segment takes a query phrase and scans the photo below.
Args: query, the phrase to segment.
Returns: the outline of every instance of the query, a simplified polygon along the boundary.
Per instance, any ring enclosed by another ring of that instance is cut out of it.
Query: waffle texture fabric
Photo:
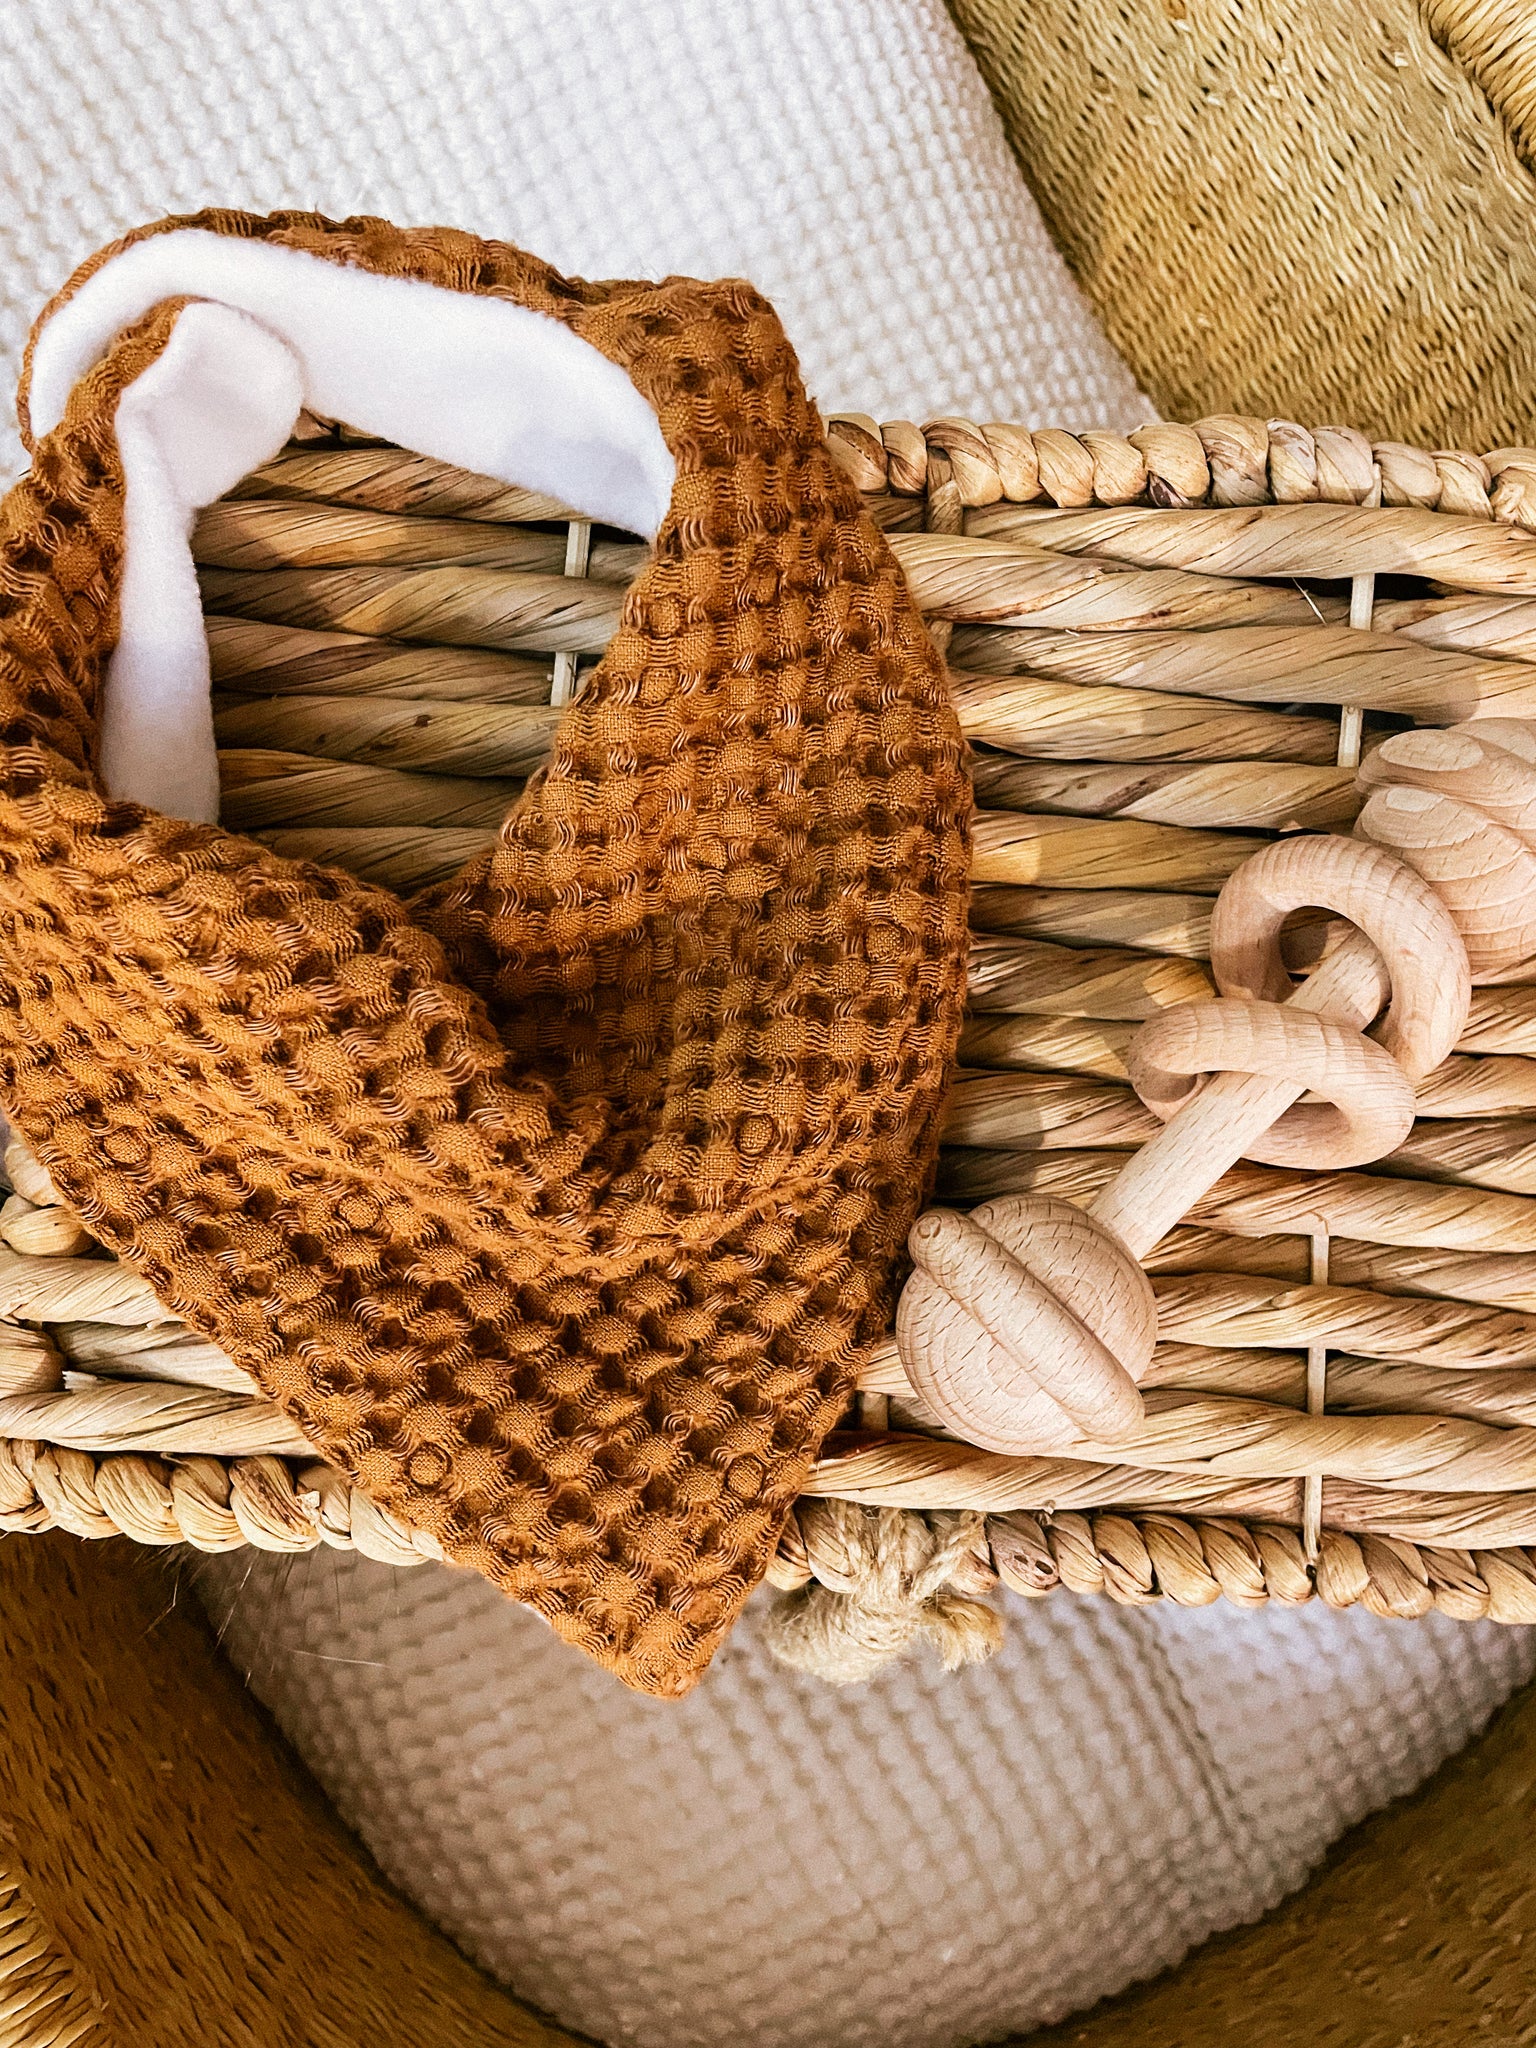
[[[619,2048],[972,2048],[1052,2020],[1170,1964],[1211,1931],[1256,1917],[1297,1884],[1343,1827],[1411,1787],[1461,1744],[1536,1661],[1533,1632],[1431,1618],[1409,1625],[1325,1609],[1128,1609],[1064,1594],[1010,1606],[1006,1643],[993,1663],[947,1676],[926,1656],[843,1692],[784,1669],[760,1644],[768,1595],[757,1595],[701,1686],[674,1708],[624,1693],[479,1582],[432,1567],[398,1572],[344,1552],[288,1559],[239,1554],[208,1561],[203,1594],[232,1654],[386,1871],[490,1971],[569,2026]]]
[[[1102,335],[1043,226],[980,76],[941,0],[528,0],[61,0],[0,10],[0,181],[0,386],[13,389],[30,320],[49,294],[89,253],[143,220],[218,203],[448,222],[535,249],[565,271],[594,277],[749,276],[779,310],[820,405],[921,420],[945,412],[1082,427],[1134,427],[1151,409]],[[20,473],[24,451],[8,428],[0,440],[0,480]]]
[[[888,546],[833,463],[777,318],[749,285],[577,285],[510,247],[450,231],[212,213],[179,223],[453,291],[496,295],[559,322],[623,369],[652,408],[677,470],[673,500],[611,644],[489,854],[412,906],[335,871],[284,861],[246,840],[103,797],[93,778],[97,699],[121,575],[124,484],[113,419],[118,398],[175,331],[175,301],[130,328],[80,382],[0,514],[0,1086],[7,1111],[91,1229],[179,1315],[222,1345],[361,1487],[637,1687],[669,1695],[692,1684],[766,1566],[781,1522],[891,1310],[894,1267],[930,1177],[964,989],[970,792],[943,669]]]

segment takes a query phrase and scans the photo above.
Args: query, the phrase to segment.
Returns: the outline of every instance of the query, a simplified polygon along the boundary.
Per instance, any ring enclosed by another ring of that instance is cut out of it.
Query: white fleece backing
[[[123,394],[116,421],[127,486],[120,639],[109,664],[102,711],[102,777],[108,792],[190,820],[218,818],[218,784],[206,643],[189,541],[194,515],[282,447],[301,405],[460,467],[561,497],[594,519],[650,537],[666,513],[675,471],[654,414],[618,366],[553,318],[510,303],[338,265],[302,251],[187,229],[146,239],[104,264],[45,325],[33,356],[33,431],[45,434],[62,416],[70,389],[124,328],[162,300],[191,295],[164,352]]]
[[[161,300],[186,294],[249,313],[283,340],[299,359],[304,401],[315,411],[447,462],[529,488],[559,494],[596,519],[650,536],[665,512],[674,470],[653,414],[622,370],[556,320],[509,302],[446,290],[415,279],[379,276],[280,246],[185,228],[137,243],[98,270],[47,324],[34,356],[32,398],[35,432],[55,424],[71,385],[123,327]]]
[[[115,419],[126,482],[125,541],[118,642],[111,655],[101,704],[100,771],[107,792],[189,820],[215,821],[219,814],[219,782],[211,707],[208,652],[190,540],[196,509],[214,501],[283,445],[302,402],[297,360],[283,342],[242,314],[204,302],[184,309],[162,354],[123,394]]]

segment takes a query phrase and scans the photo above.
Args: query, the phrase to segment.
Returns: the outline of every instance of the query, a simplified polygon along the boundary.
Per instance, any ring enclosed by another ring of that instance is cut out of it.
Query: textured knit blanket
[[[0,1085],[5,1107],[99,1239],[145,1277],[168,1308],[222,1345],[366,1491],[641,1689],[676,1694],[694,1681],[765,1568],[784,1515],[890,1310],[893,1267],[929,1176],[963,992],[969,792],[941,666],[889,549],[834,466],[777,319],[750,286],[575,284],[512,248],[449,232],[214,213],[148,230],[89,263],[45,316],[33,356],[34,467],[0,511]],[[263,364],[281,416],[299,396],[379,430],[422,391],[390,353],[405,331],[447,421],[416,421],[418,446],[538,488],[569,442],[579,510],[640,521],[658,473],[651,416],[613,390],[616,364],[651,410],[676,481],[615,639],[491,852],[416,904],[129,800],[141,747],[122,701],[154,661],[104,671],[114,640],[143,651],[154,606],[177,606],[173,509],[228,483],[209,450],[224,429],[244,462]],[[237,338],[186,301],[200,290],[267,323]],[[103,790],[97,726],[106,708],[119,743]],[[505,314],[466,327],[477,299]]]

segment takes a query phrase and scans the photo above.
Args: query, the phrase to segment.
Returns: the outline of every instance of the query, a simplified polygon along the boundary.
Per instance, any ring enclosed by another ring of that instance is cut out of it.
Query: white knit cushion
[[[0,351],[13,384],[30,319],[79,260],[129,225],[207,204],[379,213],[403,223],[446,222],[520,243],[567,271],[594,276],[747,275],[774,300],[822,404],[920,420],[947,411],[1075,426],[1133,426],[1151,411],[1097,326],[1051,242],[1010,153],[979,73],[937,0],[384,0],[48,0],[7,41],[0,146]],[[20,444],[0,445],[0,471],[21,466]]]
[[[947,1677],[928,1656],[843,1693],[775,1664],[758,1641],[769,1593],[758,1594],[702,1684],[679,1704],[630,1694],[477,1578],[436,1567],[402,1571],[326,1551],[293,1560],[234,1555],[209,1562],[210,1603],[233,1655],[385,1870],[491,1972],[584,2033],[641,2048],[962,2048],[1061,2016],[1174,1961],[1209,1932],[1256,1916],[1296,1885],[1340,1830],[1427,1775],[1533,1667],[1532,1633],[1431,1618],[1409,1625],[1327,1610],[1133,1610],[1068,1595],[1010,1604],[1007,1643],[994,1663]]]
[[[1410,1786],[1466,1738],[1536,1660],[1526,1633],[1304,1612],[1130,1611],[1064,1596],[1019,1609],[999,1660],[951,1680],[923,1663],[842,1695],[772,1665],[757,1644],[761,1599],[694,1695],[667,1706],[630,1696],[477,1580],[434,1568],[400,1574],[330,1552],[290,1561],[243,1553],[208,1566],[230,1649],[392,1878],[493,1971],[569,2022],[615,2043],[799,2048],[953,2048],[1068,2011],[1172,1960],[1208,1931],[1263,1911],[1350,1821]],[[1127,428],[1149,413],[1054,253],[976,71],[937,0],[117,0],[49,0],[9,40],[0,146],[0,346],[13,373],[30,316],[78,259],[128,224],[207,203],[370,211],[503,235],[588,275],[748,274],[776,301],[822,404],[921,419],[940,413]]]

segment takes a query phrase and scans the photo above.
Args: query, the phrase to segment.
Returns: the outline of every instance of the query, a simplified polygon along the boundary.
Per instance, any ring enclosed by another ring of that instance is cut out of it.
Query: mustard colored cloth
[[[354,879],[102,796],[92,774],[97,701],[122,566],[124,486],[112,425],[118,396],[166,343],[178,308],[157,308],[85,377],[0,514],[0,1100],[73,1206],[174,1312],[222,1345],[375,1500],[423,1529],[637,1688],[675,1695],[696,1679],[767,1564],[780,1523],[889,1308],[901,1245],[926,1188],[963,997],[969,790],[941,666],[888,548],[834,467],[773,311],[744,283],[582,284],[507,246],[448,231],[216,211],[163,224],[273,240],[339,263],[505,298],[561,321],[625,370],[654,409],[678,470],[673,504],[611,646],[492,852],[411,906]]]

